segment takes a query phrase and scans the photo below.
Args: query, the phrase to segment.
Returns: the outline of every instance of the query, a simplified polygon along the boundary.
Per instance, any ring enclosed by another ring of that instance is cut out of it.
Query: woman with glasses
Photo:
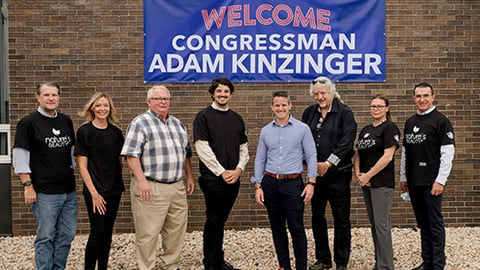
[[[85,269],[95,269],[98,262],[98,270],[107,269],[109,255],[114,224],[120,203],[121,193],[125,190],[122,178],[122,162],[120,154],[124,141],[123,132],[115,125],[118,121],[111,98],[104,93],[98,92],[93,95],[80,115],[86,118],[87,122],[80,127],[77,132],[77,141],[75,147],[75,155],[77,156],[79,171],[84,183],[83,192],[87,208],[90,225],[90,232],[85,251]]]
[[[354,161],[354,168],[357,182],[362,188],[363,193],[371,228],[375,251],[375,266],[373,270],[394,269],[390,212],[394,190],[394,154],[399,145],[399,140],[400,132],[396,124],[392,122],[391,118],[389,102],[387,98],[381,95],[376,95],[371,99],[370,106],[370,112],[374,122],[364,127],[359,134],[357,142],[357,151]]]

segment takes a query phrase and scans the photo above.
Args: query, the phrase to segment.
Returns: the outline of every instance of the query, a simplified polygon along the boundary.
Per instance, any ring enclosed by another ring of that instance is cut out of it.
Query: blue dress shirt
[[[299,174],[303,172],[303,160],[307,160],[307,174],[309,178],[315,178],[317,175],[317,157],[315,144],[309,127],[302,122],[290,116],[288,123],[282,126],[277,124],[274,120],[262,128],[260,135],[257,149],[255,162],[254,175],[251,179],[251,183],[261,183],[264,175],[265,171],[276,174]]]

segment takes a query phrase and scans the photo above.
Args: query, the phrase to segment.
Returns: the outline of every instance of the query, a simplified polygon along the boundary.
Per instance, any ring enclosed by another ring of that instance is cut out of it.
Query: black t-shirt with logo
[[[377,162],[383,155],[385,149],[395,145],[398,148],[400,136],[400,131],[394,122],[386,121],[377,126],[369,125],[363,128],[360,133],[357,142],[357,147],[360,159],[360,171],[364,173],[368,172]],[[370,179],[370,183],[372,187],[385,187],[394,188],[394,178],[395,174],[394,169],[394,159],[392,159],[390,163],[382,170]]]
[[[36,193],[55,194],[67,193],[75,190],[75,178],[72,163],[71,149],[75,142],[73,123],[69,117],[61,113],[57,113],[57,117],[51,118],[42,115],[37,111],[26,116],[18,123],[15,137],[14,148],[22,148],[30,152],[30,161],[31,177]]]
[[[405,148],[406,160],[405,167],[407,180],[410,185],[431,186],[435,180],[438,174],[440,166],[440,148],[444,145],[455,144],[454,137],[453,128],[448,118],[435,109],[431,112],[423,115],[416,114],[409,118],[405,124],[403,145]]]

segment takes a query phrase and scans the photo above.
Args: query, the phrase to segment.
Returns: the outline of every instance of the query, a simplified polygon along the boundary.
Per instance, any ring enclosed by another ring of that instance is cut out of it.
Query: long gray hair
[[[336,91],[336,87],[334,83],[328,78],[324,76],[320,76],[320,77],[315,78],[310,84],[309,92],[312,97],[314,88],[319,87],[326,87],[327,91],[340,101],[343,103],[343,101],[341,98],[340,94]]]

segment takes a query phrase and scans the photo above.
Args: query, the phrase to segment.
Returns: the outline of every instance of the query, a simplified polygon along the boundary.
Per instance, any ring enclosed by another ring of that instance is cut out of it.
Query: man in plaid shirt
[[[132,209],[135,229],[137,261],[140,269],[162,269],[169,270],[177,268],[186,233],[188,210],[186,194],[192,194],[194,187],[194,182],[191,167],[192,150],[185,126],[176,118],[168,113],[170,106],[170,94],[167,88],[163,86],[154,86],[148,90],[147,101],[150,109],[133,119],[127,129],[125,142],[121,154],[126,156],[128,166],[133,174],[130,188]],[[160,256],[159,267],[155,265],[158,235],[162,233],[162,244],[163,252]],[[186,172],[187,179],[187,188],[185,188],[182,178]]]

